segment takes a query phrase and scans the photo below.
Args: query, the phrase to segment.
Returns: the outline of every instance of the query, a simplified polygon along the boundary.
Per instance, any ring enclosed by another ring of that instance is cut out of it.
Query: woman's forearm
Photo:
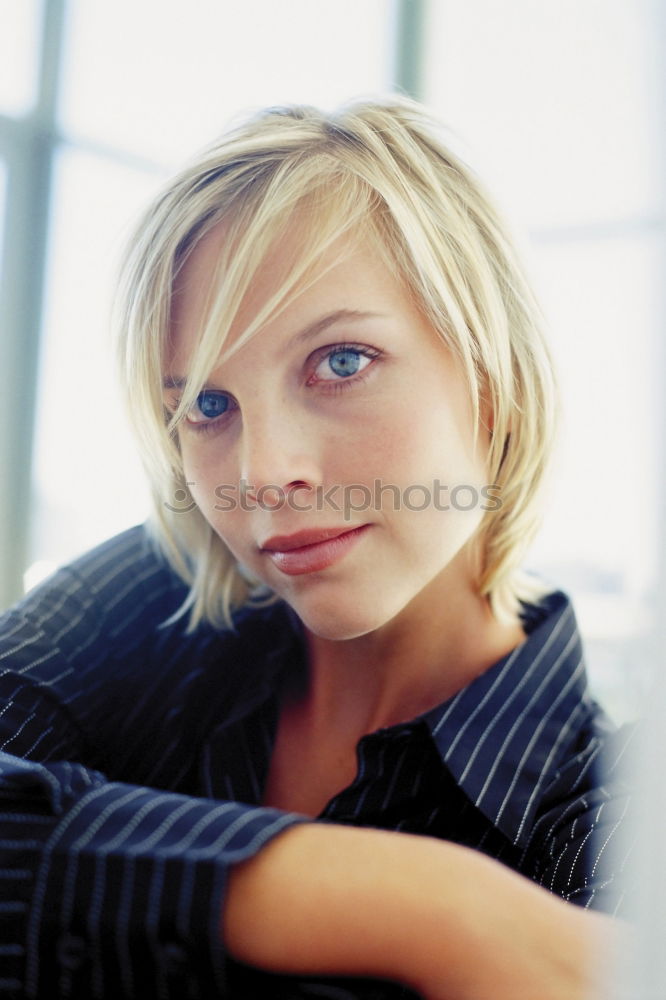
[[[402,959],[411,906],[415,906],[418,893],[417,860],[421,853],[412,849],[417,838],[325,824],[303,824],[283,833],[252,859],[237,866],[231,874],[224,917],[223,934],[229,951],[241,961],[277,972],[364,975],[404,979],[407,963]]]
[[[297,974],[365,975],[401,981],[434,1000],[534,1000],[585,1000],[598,996],[595,987],[600,953],[617,931],[613,920],[574,907],[477,852],[431,838],[320,824],[304,824],[281,835],[251,860],[232,870],[222,930],[229,952],[243,962],[272,971]]]

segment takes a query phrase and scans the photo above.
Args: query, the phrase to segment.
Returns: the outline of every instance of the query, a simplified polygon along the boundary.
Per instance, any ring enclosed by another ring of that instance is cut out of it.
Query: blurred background
[[[425,101],[450,128],[455,147],[480,173],[516,228],[546,314],[562,384],[566,417],[544,527],[527,564],[572,593],[583,632],[595,691],[619,722],[636,714],[648,684],[665,575],[659,540],[664,509],[664,268],[666,240],[663,126],[664,16],[658,0],[187,0],[0,0],[0,476],[1,604],[6,605],[60,563],[146,516],[147,496],[114,388],[109,331],[110,299],[117,259],[133,219],[165,177],[239,113],[268,104],[301,101],[332,107],[351,96],[397,90]]]

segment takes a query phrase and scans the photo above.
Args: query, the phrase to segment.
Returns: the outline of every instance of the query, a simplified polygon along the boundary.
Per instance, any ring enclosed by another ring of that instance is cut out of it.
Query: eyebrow
[[[347,309],[341,309],[329,314],[307,326],[294,337],[294,342],[301,342],[310,338],[324,331],[330,327],[340,322],[355,322],[369,319],[382,318],[383,314],[373,312]]]
[[[384,314],[368,311],[345,309],[339,309],[309,324],[294,336],[293,343],[299,343],[308,340],[341,322],[357,322],[372,319],[382,318]],[[165,390],[175,389],[182,390],[186,384],[187,377],[169,374],[163,378],[162,385]]]

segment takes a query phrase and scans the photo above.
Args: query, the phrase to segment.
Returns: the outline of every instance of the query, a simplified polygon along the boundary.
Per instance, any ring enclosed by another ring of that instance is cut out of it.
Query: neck
[[[523,641],[525,635],[518,619],[508,625],[499,624],[492,614],[488,601],[478,596],[471,585],[450,586],[444,573],[393,620],[376,631],[348,640],[327,640],[307,632],[309,660],[309,686],[300,705],[315,723],[353,737],[410,719],[439,704],[459,691]]]

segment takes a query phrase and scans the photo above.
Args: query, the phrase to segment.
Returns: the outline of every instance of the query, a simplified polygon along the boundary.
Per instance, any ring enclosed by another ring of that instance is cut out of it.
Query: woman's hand
[[[238,960],[270,971],[306,975],[353,975],[390,979],[407,984],[429,1000],[604,1000],[600,974],[604,953],[617,950],[622,934],[617,921],[568,904],[480,853],[431,838],[321,824],[305,824],[283,833],[253,858],[236,866],[231,874],[222,930],[229,952]]]

